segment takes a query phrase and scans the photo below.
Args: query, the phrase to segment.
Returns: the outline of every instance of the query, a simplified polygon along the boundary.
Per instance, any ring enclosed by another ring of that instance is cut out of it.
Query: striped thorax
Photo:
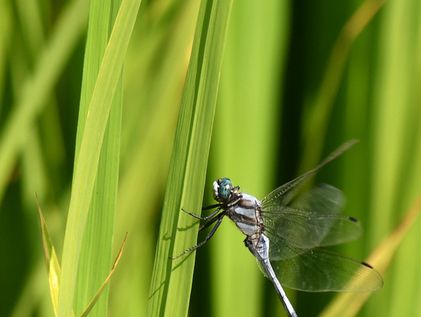
[[[243,234],[251,238],[256,237],[262,233],[263,225],[261,214],[261,202],[255,197],[245,193],[241,193],[239,186],[233,187],[230,179],[226,178],[220,178],[213,183],[214,195],[215,200],[223,204],[226,211],[226,215],[233,221]]]

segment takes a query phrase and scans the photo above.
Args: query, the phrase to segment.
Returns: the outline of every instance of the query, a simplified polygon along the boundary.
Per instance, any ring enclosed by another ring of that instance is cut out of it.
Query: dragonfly
[[[217,230],[225,216],[231,219],[237,227],[246,236],[244,244],[255,257],[263,273],[273,284],[289,316],[294,317],[298,316],[282,286],[297,290],[313,292],[342,291],[373,291],[383,287],[383,281],[379,273],[370,264],[345,257],[330,251],[326,247],[350,241],[359,237],[362,231],[359,221],[353,217],[342,215],[341,210],[344,203],[344,196],[340,190],[327,184],[323,184],[303,192],[303,184],[320,169],[354,145],[357,141],[351,140],[342,145],[314,168],[274,190],[261,200],[252,195],[241,192],[240,187],[234,186],[230,178],[222,177],[213,182],[213,196],[217,203],[203,208],[203,210],[214,210],[207,216],[201,216],[183,209],[188,214],[202,221],[199,231],[213,226],[203,241],[181,253],[178,257],[192,252],[209,241]]]

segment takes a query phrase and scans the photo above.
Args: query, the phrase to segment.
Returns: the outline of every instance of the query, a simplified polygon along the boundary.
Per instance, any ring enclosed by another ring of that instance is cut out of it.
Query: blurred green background
[[[264,1],[238,0],[233,2],[226,41],[207,175],[204,203],[211,203],[211,183],[217,177],[228,176],[246,192],[262,197],[272,189],[311,167],[345,140],[356,138],[361,142],[318,174],[317,181],[329,183],[343,190],[348,200],[344,213],[360,218],[364,228],[363,238],[337,249],[340,253],[363,260],[392,232],[421,192],[421,2],[417,0],[361,1]],[[0,5],[0,249],[0,316],[53,316],[36,207],[37,194],[60,260],[71,189],[89,7],[87,1],[20,1],[1,0]],[[175,130],[200,2],[196,0],[143,0],[126,57],[122,83],[121,151],[113,253],[114,258],[126,231],[130,234],[121,262],[111,279],[108,316],[142,316],[146,314],[153,263]],[[233,224],[226,219],[212,241],[197,252],[189,316],[279,316],[285,313],[271,284],[263,278],[253,257],[243,245],[243,238]],[[407,234],[384,275],[384,288],[372,294],[359,316],[421,316],[420,290],[421,276],[419,244],[421,228],[418,220]],[[300,316],[317,316],[336,295],[288,292]],[[70,20],[61,18],[76,11]]]

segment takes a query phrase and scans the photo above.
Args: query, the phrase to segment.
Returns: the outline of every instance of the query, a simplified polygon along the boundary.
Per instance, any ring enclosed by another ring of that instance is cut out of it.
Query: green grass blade
[[[28,45],[31,54],[36,55],[37,51],[44,41],[44,35],[42,23],[41,6],[38,1],[34,0],[25,1],[23,0],[17,0],[16,3],[16,8],[19,13],[19,18],[26,23],[22,23],[23,33],[25,40]]]
[[[222,56],[226,31],[232,1],[202,1],[198,19],[191,57],[176,132],[168,182],[158,240],[147,315],[152,316],[187,316],[194,265],[194,255],[174,261],[169,258],[178,254],[188,247],[195,244],[197,237],[197,226],[191,226],[194,221],[186,215],[180,215],[181,207],[190,210],[200,210],[204,186],[213,121],[215,110]],[[188,230],[177,229],[188,228]]]
[[[10,37],[12,26],[12,16],[11,3],[7,1],[0,1],[0,27],[2,31],[0,34],[0,100],[4,99],[3,98],[5,78],[6,71],[7,53],[9,49],[10,43]],[[0,116],[3,111],[3,105],[0,105]]]
[[[288,16],[288,4],[276,0],[266,1],[264,6],[257,2],[249,1],[235,1],[233,7],[222,74],[219,104],[215,121],[213,144],[211,155],[212,159],[209,183],[214,179],[224,176],[230,177],[236,185],[240,185],[242,190],[261,198],[279,183],[275,180],[274,171],[277,167],[275,154],[279,143],[278,133],[281,122],[280,110],[278,105],[280,94],[280,75],[273,69],[282,70],[287,38]],[[215,316],[260,316],[264,310],[263,297],[259,295],[263,290],[263,276],[253,256],[242,243],[243,237],[235,226],[226,219],[210,244],[211,308]],[[204,197],[212,197],[209,191]]]
[[[98,289],[94,295],[90,300],[88,304],[80,316],[82,317],[86,317],[90,314],[91,314],[93,308],[101,305],[97,304],[98,300],[100,299],[102,294],[107,287],[120,261],[121,257],[123,253],[127,238],[127,232],[126,235],[120,248],[116,258],[109,273]],[[102,311],[100,309],[96,309],[97,313],[95,314],[97,314]],[[103,308],[102,310],[103,312],[105,310]],[[104,296],[101,297],[104,298]]]
[[[419,194],[421,174],[419,157],[421,148],[419,119],[421,114],[419,82],[420,78],[420,56],[421,52],[419,43],[421,26],[419,16],[421,8],[419,1],[414,0],[405,2],[391,1],[384,9],[383,18],[379,27],[380,39],[378,45],[376,84],[374,87],[372,116],[376,124],[372,126],[372,136],[371,159],[372,169],[370,175],[372,179],[370,202],[371,215],[369,219],[373,225],[368,233],[368,245],[373,246],[391,231],[401,214]],[[367,304],[367,316],[374,315],[407,316],[420,314],[421,306],[418,295],[419,285],[413,281],[420,279],[420,271],[418,266],[421,256],[419,252],[420,231],[413,231],[403,243],[391,268],[392,277],[385,276],[385,289]]]
[[[122,165],[118,203],[118,217],[116,237],[120,236],[126,231],[130,231],[130,242],[127,246],[121,264],[124,268],[117,271],[112,283],[111,315],[132,316],[144,315],[146,311],[156,242],[155,237],[156,218],[158,213],[157,202],[161,201],[167,178],[172,146],[182,91],[180,87],[185,79],[188,62],[186,54],[191,48],[198,11],[200,3],[196,0],[174,3],[156,17],[160,22],[152,27],[147,19],[143,19],[154,7],[144,7],[140,17],[139,29],[131,47],[131,53],[127,56],[125,76],[126,87],[125,91],[123,131],[122,142]],[[153,65],[150,72],[142,69],[146,65]],[[160,59],[156,59],[156,54],[163,54]],[[147,46],[147,50],[138,48]],[[124,134],[127,141],[123,142]]]
[[[316,165],[321,156],[323,148],[323,142],[326,137],[327,129],[335,99],[337,96],[350,50],[356,39],[365,29],[368,23],[370,23],[382,7],[385,0],[366,0],[350,18],[344,26],[336,41],[331,53],[323,78],[322,82],[315,98],[314,103],[306,114],[303,121],[304,151],[300,168],[302,172]]]
[[[109,287],[105,285],[101,292],[97,291],[110,270],[112,258],[112,245],[114,234],[114,224],[118,183],[120,147],[122,95],[121,81],[120,79],[111,109],[101,151],[98,171],[81,250],[81,257],[78,270],[78,282],[76,288],[75,309],[77,316],[84,308],[84,312],[89,312],[90,316],[108,316],[108,299]],[[109,37],[109,31],[114,21],[120,1],[114,1],[115,12],[111,12],[112,2],[91,1],[89,24],[84,66],[77,138],[76,145],[76,158],[79,150],[89,104],[92,94],[100,65]],[[86,304],[94,295],[98,298],[86,309]]]
[[[80,150],[76,162],[73,180],[71,197],[64,241],[62,263],[61,286],[59,296],[59,316],[68,317],[73,309],[76,292],[76,281],[82,243],[90,205],[93,199],[93,191],[96,179],[102,145],[111,109],[121,77],[121,73],[129,41],[134,25],[141,0],[125,0],[121,4],[101,65],[89,105],[80,145]]]
[[[0,141],[0,202],[3,196],[11,168],[21,147],[24,146],[26,138],[34,121],[41,111],[56,81],[79,38],[85,25],[87,17],[86,0],[76,0],[67,7],[58,23],[56,32],[52,36],[51,40],[46,46],[37,63],[33,77],[29,77],[28,81],[24,85],[21,93],[18,97],[17,103],[3,129]]]

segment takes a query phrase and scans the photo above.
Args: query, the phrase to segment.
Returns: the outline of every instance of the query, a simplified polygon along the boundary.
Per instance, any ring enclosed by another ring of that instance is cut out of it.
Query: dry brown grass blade
[[[379,273],[384,274],[389,266],[392,259],[403,239],[414,223],[421,210],[421,197],[420,195],[408,211],[402,221],[390,235],[380,243],[378,247],[373,251],[367,262],[374,266]],[[370,291],[363,293],[342,293],[335,297],[335,298],[327,308],[319,315],[325,317],[340,316],[346,317],[349,316],[355,316],[370,295]]]

